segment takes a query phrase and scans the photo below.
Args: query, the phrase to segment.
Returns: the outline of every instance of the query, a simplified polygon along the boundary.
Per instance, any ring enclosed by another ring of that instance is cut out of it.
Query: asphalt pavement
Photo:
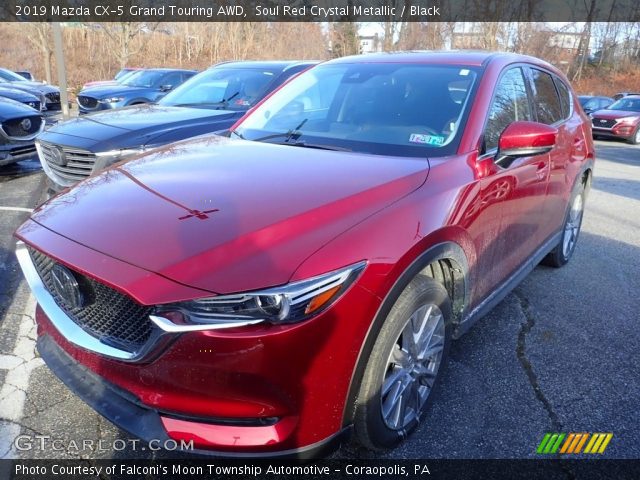
[[[613,438],[601,458],[640,458],[640,376],[638,372],[640,291],[640,148],[617,142],[598,141],[595,178],[586,207],[582,231],[576,253],[568,265],[560,269],[539,266],[507,298],[452,346],[449,363],[426,422],[400,447],[381,456],[344,446],[334,458],[539,458],[536,449],[546,432],[612,432]],[[13,257],[14,241],[11,234],[43,196],[44,175],[33,163],[0,169],[0,458],[151,458],[176,456],[170,452],[154,451],[134,443],[134,439],[97,415],[54,377],[34,352],[33,302]],[[47,439],[35,441],[37,434]],[[20,446],[13,440],[20,435]]]

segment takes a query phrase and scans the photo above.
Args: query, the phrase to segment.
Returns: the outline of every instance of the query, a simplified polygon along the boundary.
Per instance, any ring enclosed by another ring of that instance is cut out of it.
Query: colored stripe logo
[[[603,454],[613,437],[613,433],[546,433],[535,451],[539,454]]]

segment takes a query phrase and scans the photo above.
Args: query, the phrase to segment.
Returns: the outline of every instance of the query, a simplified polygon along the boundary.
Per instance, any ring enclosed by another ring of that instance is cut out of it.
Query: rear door
[[[550,171],[547,198],[541,222],[543,228],[541,240],[545,239],[560,229],[563,223],[572,185],[567,185],[571,180],[567,175],[570,162],[583,161],[587,152],[587,146],[581,126],[582,122],[581,118],[573,112],[573,100],[570,90],[562,80],[550,72],[538,68],[530,67],[531,84],[535,100],[535,109],[538,122],[553,126],[559,129],[555,148],[548,154]]]

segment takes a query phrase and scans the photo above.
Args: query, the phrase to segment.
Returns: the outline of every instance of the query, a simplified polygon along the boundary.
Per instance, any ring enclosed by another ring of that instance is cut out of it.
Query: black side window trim
[[[532,89],[530,83],[531,82],[529,70],[529,65],[524,63],[513,63],[505,66],[501,72],[493,88],[491,99],[486,114],[482,131],[481,144],[481,150],[479,153],[479,159],[483,159],[495,156],[497,152],[497,147],[486,151],[485,134],[490,118],[491,108],[495,99],[500,83],[508,72],[513,69],[520,69],[526,89],[530,114],[532,118],[532,121],[537,121],[537,112],[533,103],[533,98]]]
[[[555,74],[551,74],[557,92],[559,97],[561,106],[563,111],[563,121],[567,121],[571,117],[573,113],[573,101],[574,101],[571,89],[568,85]],[[568,103],[569,111],[564,113],[564,106],[561,97],[560,91],[561,89],[559,85],[563,85],[568,95]]]
[[[547,74],[551,77],[553,83],[560,109],[563,115],[563,118],[549,125],[550,126],[558,126],[567,121],[570,117],[570,115],[564,116],[564,109],[561,102],[557,84],[556,83],[556,75],[542,67],[537,66],[526,66],[528,79],[531,91],[530,102],[532,101],[536,93],[535,84],[533,77],[533,70],[537,70]],[[541,123],[538,117],[538,110],[535,106],[535,101],[534,104],[534,115],[536,122]],[[570,96],[570,108],[572,108],[571,99],[571,90],[568,89]]]

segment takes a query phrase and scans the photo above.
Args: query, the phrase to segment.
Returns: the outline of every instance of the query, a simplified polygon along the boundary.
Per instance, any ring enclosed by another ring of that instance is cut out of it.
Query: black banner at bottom
[[[242,480],[257,479],[289,480],[344,479],[354,480],[369,479],[391,480],[400,479],[511,479],[614,479],[618,480],[637,479],[640,471],[640,460],[569,460],[565,459],[541,460],[434,460],[427,459],[405,460],[323,460],[304,463],[293,461],[280,461],[208,459],[196,459],[156,460],[0,460],[0,479],[28,480],[37,479],[42,480],[57,479],[72,480],[99,479],[103,480],[172,479]]]

